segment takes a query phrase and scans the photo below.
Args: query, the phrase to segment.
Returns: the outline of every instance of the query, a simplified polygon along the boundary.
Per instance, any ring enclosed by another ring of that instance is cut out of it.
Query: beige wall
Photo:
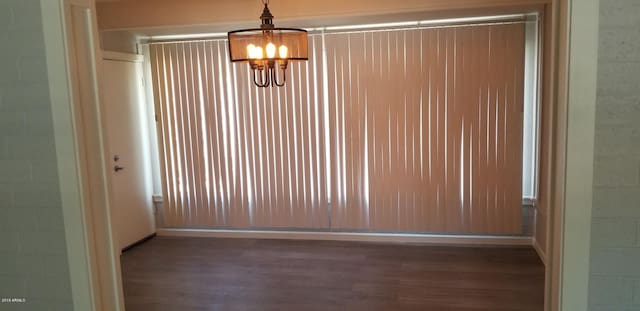
[[[107,51],[112,51],[124,53],[137,54],[139,53],[137,43],[138,43],[138,39],[136,35],[130,32],[126,31],[101,31],[100,34],[100,45],[102,50]]]
[[[487,10],[504,12],[521,11],[529,11],[543,4],[550,3],[552,0],[486,0],[482,1],[464,0],[398,0],[394,1],[382,0],[326,0],[322,1],[300,0],[278,0],[271,3],[270,7],[277,21],[296,20],[305,26],[313,26],[318,22],[334,24],[349,23],[363,16],[378,16],[382,20],[386,18],[396,19],[406,16],[412,18],[418,14],[444,14],[448,11],[465,9],[463,14],[458,11],[457,15],[464,14],[474,15]],[[145,29],[175,27],[182,27],[198,25],[213,25],[247,23],[256,23],[261,12],[260,2],[253,0],[183,0],[179,1],[169,0],[138,0],[136,1],[104,2],[98,3],[98,21],[101,30],[127,29]],[[475,10],[468,10],[474,6]]]
[[[115,0],[103,0],[97,2],[97,9],[101,46],[103,50],[131,53],[137,53],[137,36],[223,32],[238,28],[257,27],[262,8],[259,1],[255,0]],[[337,0],[316,1],[306,0],[279,0],[271,2],[270,7],[275,17],[277,26],[314,27],[361,23],[388,22],[433,18],[471,16],[486,14],[501,14],[529,12],[540,10],[553,0],[433,0],[429,1],[419,0],[351,0],[347,1]]]

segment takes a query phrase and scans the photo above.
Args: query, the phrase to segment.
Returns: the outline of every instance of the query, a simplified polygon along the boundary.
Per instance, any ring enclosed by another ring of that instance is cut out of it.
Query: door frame
[[[584,53],[584,48],[592,49],[598,38],[592,27],[597,26],[597,12],[599,0],[542,0],[550,17],[551,37],[545,40],[552,48],[552,58],[546,83],[552,88],[551,98],[554,111],[552,173],[551,183],[554,190],[549,219],[547,253],[548,257],[545,296],[545,310],[579,310],[573,306],[586,306],[588,282],[588,244],[583,241],[590,236],[591,184],[593,162],[587,158],[593,155],[593,121],[595,113],[595,62],[593,50]],[[40,0],[41,4],[57,153],[74,310],[124,310],[119,254],[115,247],[108,196],[110,190],[107,182],[104,140],[105,133],[100,122],[87,122],[81,108],[89,108],[94,115],[101,115],[99,88],[84,91],[95,92],[95,101],[87,105],[79,102],[76,95],[78,84],[74,74],[73,40],[68,37],[71,6],[86,8],[92,14],[94,39],[98,38],[95,20],[95,0]],[[99,85],[100,64],[95,64],[93,86]],[[101,143],[88,146],[83,136],[97,137]],[[469,6],[477,6],[481,3],[490,4],[492,0],[470,1]],[[97,40],[93,40],[97,59]],[[526,0],[513,0],[516,5]],[[581,159],[586,153],[587,159]]]
[[[557,193],[553,196],[552,224],[549,233],[551,260],[547,273],[547,284],[548,310],[587,310],[589,290],[591,233],[593,186],[595,127],[598,57],[599,16],[600,0],[565,0],[559,3],[559,12],[562,17],[559,21],[559,34],[556,101],[558,102],[554,166],[554,188]]]
[[[40,0],[51,103],[60,187],[73,306],[75,310],[104,310],[123,311],[124,305],[119,255],[111,225],[111,210],[109,206],[110,189],[107,180],[104,142],[106,133],[102,130],[99,80],[100,68],[95,4],[94,0]],[[86,24],[84,38],[89,46],[82,47],[82,43],[76,40],[72,12],[77,9],[82,10]],[[80,69],[77,65],[79,53],[85,53],[90,68],[83,74],[88,81],[80,81]]]

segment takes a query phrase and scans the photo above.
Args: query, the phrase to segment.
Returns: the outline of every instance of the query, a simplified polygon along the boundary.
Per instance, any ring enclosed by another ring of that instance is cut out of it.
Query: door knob
[[[117,172],[125,169],[124,168],[124,167],[117,165],[115,166],[114,167],[114,171]]]

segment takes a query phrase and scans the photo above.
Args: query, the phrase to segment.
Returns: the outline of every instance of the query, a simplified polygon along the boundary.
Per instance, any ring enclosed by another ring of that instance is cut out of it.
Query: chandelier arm
[[[258,87],[264,87],[268,86],[269,80],[268,82],[268,78],[266,82],[265,81],[263,73],[264,69],[257,69],[259,70],[253,69],[253,80],[254,84]],[[259,80],[258,82],[258,78],[259,76]]]
[[[253,77],[253,81],[256,86],[260,87],[260,85],[257,81],[256,72],[257,70],[254,68],[252,68]]]
[[[264,73],[264,81],[263,87],[267,87],[271,85],[271,78],[269,72],[271,69],[268,67],[266,67],[266,69]]]
[[[283,79],[281,83],[279,83],[277,77],[277,73],[275,73],[279,70],[275,68],[273,68],[272,75],[272,80],[274,85],[280,87],[284,86],[286,82],[286,70],[282,68],[280,68],[282,72],[282,77]]]

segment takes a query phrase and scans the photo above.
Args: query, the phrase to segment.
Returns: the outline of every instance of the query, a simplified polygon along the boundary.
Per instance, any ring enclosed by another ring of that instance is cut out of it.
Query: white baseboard
[[[404,243],[432,244],[437,245],[473,245],[496,246],[531,246],[533,242],[532,237],[508,236],[491,236],[457,235],[417,234],[370,233],[336,232],[280,231],[238,230],[182,229],[174,229],[160,228],[156,231],[158,236],[194,237],[227,238],[270,239],[314,240],[352,241],[369,242]]]
[[[536,251],[541,260],[545,266],[547,266],[546,253],[543,251],[538,242],[535,238],[532,238],[532,245],[533,247]]]

